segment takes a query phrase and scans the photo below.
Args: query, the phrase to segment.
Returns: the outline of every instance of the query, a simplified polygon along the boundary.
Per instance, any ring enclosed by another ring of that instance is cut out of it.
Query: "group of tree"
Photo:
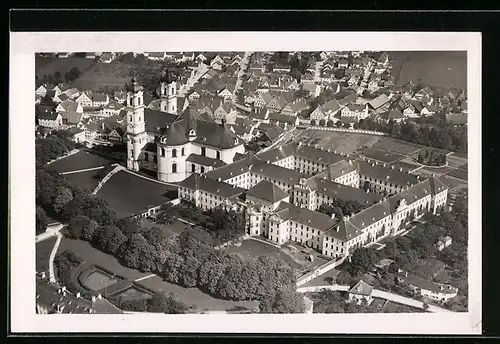
[[[419,154],[417,160],[419,163],[431,166],[442,166],[446,165],[447,159],[446,160],[446,155],[443,153],[436,154],[434,149],[430,150],[426,149],[423,151],[419,152]]]
[[[162,313],[171,314],[184,314],[189,309],[184,303],[177,300],[172,296],[166,296],[162,294],[154,294],[151,298],[145,299],[131,300],[127,300],[119,297],[110,299],[112,300],[110,301],[123,311],[140,312]]]
[[[75,66],[64,74],[64,79],[63,77],[59,71],[55,71],[53,75],[51,74],[44,74],[42,78],[37,77],[36,75],[36,84],[39,85],[47,83],[54,85],[57,85],[64,82],[69,83],[70,83],[80,77],[81,73],[80,69],[79,68]]]
[[[62,156],[67,153],[75,149],[75,144],[69,137],[67,132],[61,130],[49,135],[44,139],[37,139],[35,143],[35,156],[37,169],[41,167],[50,161],[57,158]]]
[[[335,218],[342,219],[343,216],[349,216],[358,212],[366,208],[363,204],[355,200],[345,200],[334,198],[330,204],[324,202],[318,209],[319,212],[326,214],[330,216],[333,214],[335,215]]]
[[[90,193],[90,190],[70,184],[64,177],[54,172],[42,168],[37,171],[36,192],[37,206],[44,210],[48,211],[67,225],[68,235],[75,239],[86,240],[98,249],[117,257],[125,266],[147,272],[154,272],[169,282],[178,284],[185,287],[196,287],[219,298],[233,300],[258,300],[262,302],[261,308],[270,312],[302,312],[303,308],[301,298],[295,291],[295,278],[293,270],[288,264],[270,257],[262,257],[247,259],[237,254],[230,254],[214,248],[218,241],[241,234],[241,220],[236,213],[225,213],[220,210],[212,211],[213,217],[207,225],[210,231],[200,228],[187,228],[174,243],[168,241],[163,232],[159,228],[144,230],[135,219],[126,218],[120,219],[105,201]],[[43,212],[39,209],[37,219],[43,222]]]
[[[360,129],[379,131],[384,132],[395,138],[423,145],[455,152],[467,152],[467,126],[456,126],[446,121],[445,113],[439,113],[430,117],[420,118],[412,120],[408,120],[402,123],[398,123],[392,120],[387,123],[379,122],[369,118],[363,119],[359,121],[358,125]]]
[[[352,302],[347,298],[347,294],[341,292],[329,290],[322,290],[322,291],[311,296],[314,302],[314,306],[313,311],[315,313],[375,313],[381,311],[374,307],[370,306],[365,302],[358,304],[356,302]]]

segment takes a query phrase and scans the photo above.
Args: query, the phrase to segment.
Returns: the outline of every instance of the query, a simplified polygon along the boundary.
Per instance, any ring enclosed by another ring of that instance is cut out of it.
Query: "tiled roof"
[[[124,106],[116,101],[112,100],[103,108],[113,110],[118,110],[124,108]]]
[[[247,195],[272,203],[282,200],[290,196],[276,185],[270,181],[262,180],[254,186],[248,190]]]
[[[301,208],[289,203],[281,201],[278,210],[275,214],[284,220],[291,220],[300,224],[316,229],[324,231],[328,230],[338,222],[339,220],[333,219],[329,216],[325,214],[310,210],[306,208]]]
[[[76,112],[76,109],[77,111],[79,105],[76,101],[67,99],[69,100],[65,100],[59,104],[66,112]]]
[[[337,199],[340,199],[346,201],[357,201],[365,205],[369,206],[381,200],[382,198],[378,193],[370,192],[366,192],[361,189],[348,186],[331,181],[315,176],[309,179],[305,182],[312,188],[310,189],[316,190],[320,194]]]
[[[157,153],[157,144],[154,142],[149,142],[145,145],[144,150],[145,151],[150,152]]]
[[[384,167],[383,164],[377,163],[371,163],[362,159],[358,159],[353,162],[353,166],[358,170],[361,175],[364,175],[369,177],[373,177],[379,180],[383,180],[389,183],[395,184],[402,187],[407,186],[412,186],[410,185],[415,184],[419,181],[416,176],[411,174],[387,167]]]
[[[67,120],[67,123],[72,124],[76,124],[80,123],[83,115],[83,113],[76,112],[72,112],[64,111],[66,112],[61,112],[61,114],[63,117],[63,118]]]
[[[427,290],[436,293],[449,294],[453,294],[457,292],[456,288],[450,285],[438,284],[431,281],[425,280],[418,277],[410,273],[406,275],[400,275],[397,277],[409,284],[422,290]]]
[[[210,167],[210,166],[216,168],[227,165],[222,161],[217,159],[216,159],[196,154],[190,154],[186,160],[188,162],[190,162],[205,166]]]
[[[57,112],[49,111],[42,111],[44,112],[40,112],[39,116],[38,114],[38,119],[48,120],[52,120],[52,121],[56,120],[59,115]]]
[[[173,114],[145,108],[144,111],[144,115],[146,127],[147,132],[155,133],[159,133],[166,129],[167,125],[170,125],[174,121],[177,116]]]
[[[351,293],[350,294],[367,296],[371,295],[372,291],[373,291],[373,287],[362,280],[361,280],[347,292]]]
[[[107,94],[99,93],[95,94],[93,94],[92,99],[93,101],[100,102],[104,102],[108,100],[109,100],[109,98]]]
[[[368,103],[372,108],[376,110],[377,109],[388,103],[390,101],[386,94],[382,94],[381,95],[377,97],[369,102]]]
[[[252,173],[269,178],[273,180],[293,185],[297,184],[300,178],[300,173],[294,170],[289,169],[279,166],[263,162],[259,162],[261,163],[251,166],[250,171]]]
[[[253,153],[250,152],[246,154],[245,158],[239,160],[235,162],[207,172],[204,174],[208,177],[216,179],[221,178],[222,180],[226,180],[233,177],[249,172],[249,167],[253,165],[262,163],[262,161],[257,158]]]
[[[199,190],[203,191],[226,198],[233,198],[238,196],[247,190],[242,188],[236,187],[222,181],[217,180],[206,176],[207,175],[201,175],[194,173],[180,183],[179,186],[187,188],[193,190]]]
[[[355,171],[355,168],[345,160],[341,160],[328,166],[320,175],[321,177],[325,177],[332,181],[344,175]]]
[[[284,123],[293,124],[296,122],[297,118],[293,116],[284,115],[275,113],[271,113],[268,118],[270,121],[274,121]]]

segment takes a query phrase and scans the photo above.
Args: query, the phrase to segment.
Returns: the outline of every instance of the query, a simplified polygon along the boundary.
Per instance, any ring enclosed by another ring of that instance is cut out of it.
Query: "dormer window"
[[[189,132],[189,136],[196,136],[196,131],[195,133],[194,129],[191,129]]]

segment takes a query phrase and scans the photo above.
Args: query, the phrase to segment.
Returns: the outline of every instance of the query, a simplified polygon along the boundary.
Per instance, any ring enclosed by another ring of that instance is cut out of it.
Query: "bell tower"
[[[167,69],[160,75],[160,93],[161,105],[160,107],[161,111],[171,113],[177,115],[177,81],[175,75]]]
[[[126,103],[126,109],[127,113],[126,117],[127,127],[127,168],[136,171],[138,171],[140,167],[140,157],[142,149],[148,141],[147,133],[145,129],[144,108],[145,108],[143,98],[143,87],[139,85],[134,77],[131,81],[131,83],[126,85],[127,96]]]

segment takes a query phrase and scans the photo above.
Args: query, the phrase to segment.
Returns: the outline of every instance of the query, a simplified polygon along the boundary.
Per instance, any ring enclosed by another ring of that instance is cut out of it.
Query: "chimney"
[[[96,297],[94,296],[92,296],[91,301],[91,302],[95,302],[96,301]]]
[[[77,292],[76,295],[77,298],[80,298],[81,296],[80,292]]]
[[[61,289],[62,292],[66,292],[66,286],[63,286]]]
[[[100,299],[98,300],[102,299],[102,295],[100,294],[98,294],[97,297],[97,299]]]
[[[399,170],[401,173],[403,170],[401,166]]]
[[[394,170],[394,165],[393,166],[392,164],[391,169]]]
[[[335,219],[335,213],[332,213],[331,215],[331,219]]]
[[[408,273],[409,272],[405,271],[405,277],[408,277]]]
[[[101,124],[101,129],[104,130],[105,128],[105,124],[103,121]]]

